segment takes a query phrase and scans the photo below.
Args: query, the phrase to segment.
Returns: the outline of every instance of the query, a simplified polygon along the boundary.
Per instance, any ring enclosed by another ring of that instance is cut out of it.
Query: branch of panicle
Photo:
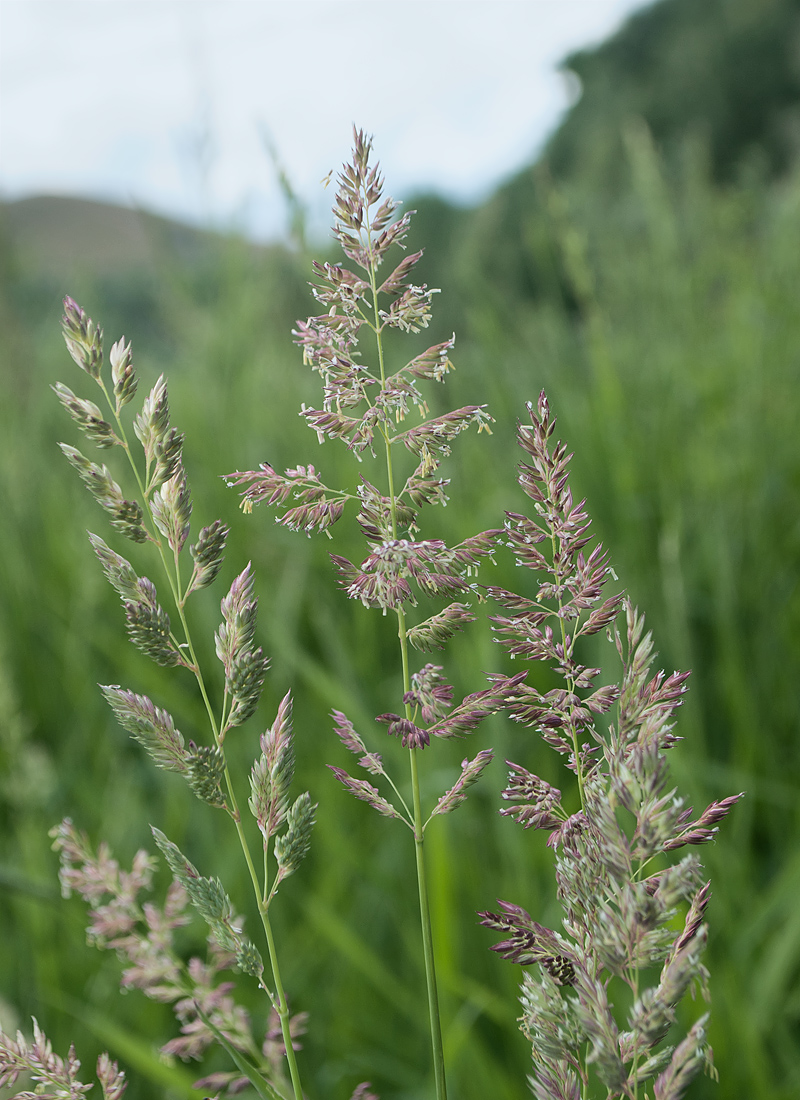
[[[102,689],[122,725],[144,746],[157,766],[182,774],[197,798],[227,811],[234,822],[258,903],[268,947],[287,1059],[296,1100],[303,1096],[291,1039],[291,1025],[267,913],[266,882],[263,889],[251,857],[223,747],[226,734],[255,714],[269,661],[255,644],[256,600],[249,566],[235,579],[221,606],[223,620],[215,636],[217,654],[225,670],[225,692],[218,722],[196,656],[184,608],[189,595],[213,582],[221,567],[228,528],[218,520],[202,529],[190,552],[194,565],[185,587],[181,580],[180,557],[188,538],[193,504],[182,462],[183,435],[171,427],[166,382],[162,375],[145,398],[132,426],[144,452],[144,474],[140,473],[129,446],[120,414],[137,390],[130,345],[121,340],[111,350],[113,401],[102,375],[102,333],[72,299],[66,298],[63,322],[65,340],[73,358],[99,385],[112,412],[116,431],[100,416],[99,409],[59,383],[55,392],[81,431],[99,447],[123,446],[127,454],[140,492],[141,503],[126,500],[107,468],[98,466],[75,449],[62,444],[62,450],[110,518],[112,526],[134,542],[155,542],[183,629],[184,643],[178,642],[151,580],[138,577],[131,564],[96,536],[89,536],[105,573],[123,602],[130,639],[160,665],[182,665],[193,671],[207,711],[214,740],[209,746],[186,745],[171,716],[144,697],[114,685]],[[184,886],[191,904],[207,923],[217,948],[232,955],[237,969],[254,977],[269,994],[263,979],[263,962],[258,951],[233,922],[233,908],[218,879],[204,879],[168,839],[155,829],[154,836],[178,883]],[[307,851],[315,810],[307,793],[278,816],[287,831],[274,839],[278,873],[272,887],[295,870]],[[212,991],[206,1016],[184,1005],[189,1032],[202,1032],[205,1019],[218,1042],[227,1028],[214,1030],[213,1011],[218,1008]],[[313,477],[313,468],[306,478],[306,492]],[[172,566],[167,558],[165,545],[172,551]],[[200,1005],[195,981],[194,1003]]]
[[[276,1056],[275,1020],[271,1019],[261,1048],[255,1039],[250,1015],[232,997],[233,983],[220,977],[237,965],[237,953],[242,946],[241,918],[231,916],[225,943],[211,933],[206,960],[194,955],[186,963],[175,950],[174,931],[191,923],[189,890],[177,879],[170,884],[163,907],[139,898],[151,891],[156,862],[146,851],[136,852],[131,871],[122,870],[105,843],[94,853],[85,834],[77,830],[68,818],[50,832],[60,859],[60,881],[65,898],[76,891],[89,906],[88,940],[100,949],[114,951],[125,965],[121,977],[122,990],[137,988],[152,1000],[172,1005],[181,1033],[161,1047],[164,1054],[197,1061],[216,1040],[213,1028],[223,1032],[235,1049],[254,1061],[270,1080],[280,1086],[284,1085],[280,1056]],[[301,1034],[306,1016],[302,1014],[292,1020],[292,1034]],[[241,1074],[225,1074],[225,1083],[233,1092]],[[204,1087],[205,1078],[196,1087]]]
[[[563,911],[563,934],[541,927],[521,907],[500,901],[498,913],[481,913],[482,923],[505,935],[493,950],[518,965],[538,964],[539,976],[524,975],[522,1028],[532,1043],[534,1063],[533,1090],[539,1100],[557,1100],[588,1095],[590,1063],[609,1096],[635,1100],[644,1084],[652,1079],[658,1100],[681,1096],[693,1075],[711,1058],[702,1018],[675,1049],[664,1043],[685,992],[696,984],[707,997],[707,973],[700,959],[708,935],[703,919],[710,893],[694,854],[670,864],[669,852],[709,841],[741,795],[712,802],[696,821],[670,784],[666,751],[675,743],[674,720],[686,689],[687,673],[650,673],[655,651],[642,617],[622,593],[604,597],[603,589],[614,576],[602,547],[588,548],[592,536],[583,501],[575,505],[567,476],[570,456],[563,444],[550,442],[555,425],[544,393],[517,437],[527,456],[518,480],[534,506],[534,518],[510,512],[505,537],[518,563],[540,574],[534,599],[495,587],[487,591],[507,612],[493,619],[497,636],[513,657],[550,663],[566,683],[545,693],[520,683],[509,707],[513,719],[536,730],[578,776],[580,811],[568,814],[558,789],[511,761],[503,813],[524,827],[549,831],[548,845],[554,850],[557,892]],[[595,687],[600,670],[582,664],[576,654],[576,641],[605,629],[622,662],[621,683]],[[634,1001],[625,1021],[619,1021],[605,991],[611,977],[629,985]],[[597,722],[617,704],[616,722],[603,729]],[[660,966],[658,981],[645,988],[642,976]],[[680,908],[688,907],[681,932],[673,929]],[[621,608],[626,614],[625,638],[615,623]],[[658,856],[664,867],[646,877],[646,870]]]
[[[435,476],[440,461],[449,454],[451,441],[472,424],[487,429],[490,419],[482,406],[471,406],[429,419],[398,433],[392,425],[404,421],[414,406],[427,417],[427,405],[417,383],[443,380],[452,367],[450,356],[455,338],[434,345],[388,376],[384,372],[380,331],[386,326],[407,328],[414,320],[412,272],[422,253],[407,255],[379,285],[376,273],[391,245],[403,243],[411,214],[396,218],[397,203],[383,198],[381,173],[369,164],[371,142],[359,131],[355,132],[352,162],[342,168],[334,208],[335,233],[346,256],[364,271],[364,276],[339,264],[314,264],[313,294],[328,312],[299,323],[294,334],[305,359],[323,379],[323,408],[301,411],[320,439],[341,438],[357,456],[372,448],[378,434],[390,445],[399,442],[419,463],[396,495],[391,483],[386,496],[362,475],[355,495],[327,488],[312,466],[300,466],[281,475],[266,463],[257,471],[229,474],[229,482],[241,487],[245,509],[262,502],[285,507],[279,522],[307,531],[326,530],[339,520],[349,499],[359,503],[357,521],[371,546],[368,556],[357,566],[339,555],[331,555],[348,596],[372,607],[404,615],[405,609],[416,605],[418,597],[462,597],[420,623],[401,633],[401,640],[423,651],[441,647],[473,617],[463,597],[475,591],[471,578],[479,561],[493,553],[500,531],[487,531],[451,549],[439,540],[415,539],[419,509],[426,503],[444,503],[446,480]],[[425,747],[429,733],[408,715],[380,715],[380,719],[408,747]],[[378,341],[379,369],[372,369],[360,361],[359,338],[364,324],[372,329]],[[335,774],[384,813],[391,804],[379,800],[374,788],[337,770]],[[455,717],[432,732],[444,737],[457,727]],[[392,302],[384,310],[377,306],[378,296],[388,296]],[[498,706],[501,692],[485,693]],[[491,713],[488,701],[481,714]]]
[[[89,1092],[94,1085],[82,1083],[78,1077],[81,1065],[71,1045],[66,1059],[54,1053],[50,1042],[33,1017],[33,1038],[29,1040],[18,1030],[15,1041],[0,1028],[0,1089],[12,1086],[23,1076],[28,1076],[35,1085],[35,1091],[15,1093],[16,1098],[38,1097],[44,1100],[79,1100]],[[127,1087],[125,1075],[105,1051],[98,1058],[96,1072],[104,1100],[120,1100]]]
[[[422,382],[443,382],[452,368],[453,339],[437,343],[390,373],[385,362],[384,334],[388,328],[411,334],[429,325],[434,291],[418,284],[413,276],[422,252],[404,255],[385,277],[378,274],[392,247],[404,245],[412,213],[398,214],[398,203],[384,196],[380,168],[370,163],[371,140],[355,129],[353,155],[338,175],[334,209],[334,234],[352,268],[345,263],[314,263],[312,293],[325,312],[298,323],[293,335],[306,363],[321,377],[321,406],[300,411],[320,442],[330,439],[342,441],[359,461],[384,451],[386,492],[362,475],[354,493],[328,487],[312,465],[298,466],[281,474],[266,462],[257,470],[229,474],[229,484],[239,486],[246,512],[262,501],[279,508],[278,522],[297,530],[329,532],[351,501],[357,508],[356,519],[368,543],[368,553],[358,565],[337,554],[331,556],[347,597],[397,617],[403,684],[403,713],[385,712],[376,719],[410,751],[411,797],[406,801],[376,753],[370,752],[345,715],[335,711],[336,729],[346,747],[357,755],[361,767],[390,786],[394,799],[387,798],[371,783],[334,766],[331,772],[353,794],[384,816],[402,819],[414,831],[437,1095],[445,1097],[443,1060],[422,849],[423,832],[431,818],[457,808],[492,758],[486,750],[462,764],[461,774],[424,821],[421,809],[416,750],[424,750],[433,737],[460,737],[474,731],[484,719],[507,705],[524,677],[490,678],[490,687],[452,706],[453,689],[443,683],[440,666],[428,665],[412,676],[409,647],[424,653],[444,647],[453,635],[474,619],[468,598],[481,595],[473,579],[479,563],[494,553],[501,531],[485,531],[453,547],[418,536],[420,511],[427,504],[445,504],[448,481],[437,472],[454,439],[471,426],[488,431],[491,421],[484,406],[472,405],[431,417]],[[413,625],[405,617],[422,598],[447,600],[446,606]],[[416,468],[395,484],[397,443]],[[365,328],[375,336],[371,356],[360,345]],[[405,423],[416,411],[418,423]]]
[[[549,445],[555,424],[546,397],[541,393],[536,411],[529,405],[530,424],[521,425],[517,437],[529,460],[520,467],[519,484],[534,503],[535,519],[516,513],[507,513],[506,541],[519,565],[540,572],[535,600],[492,586],[486,592],[512,614],[492,618],[496,634],[513,658],[550,662],[566,682],[566,687],[541,695],[534,687],[523,687],[511,712],[515,720],[539,728],[546,742],[567,757],[567,765],[577,774],[582,803],[584,779],[590,775],[604,740],[594,727],[594,716],[607,712],[616,700],[618,692],[614,685],[592,690],[601,670],[581,664],[575,654],[576,641],[608,627],[622,606],[623,594],[614,594],[602,601],[602,589],[613,574],[601,544],[584,553],[590,539],[590,522],[582,501],[575,505],[567,476],[570,457],[564,444]],[[540,548],[543,544],[551,549],[549,555]]]

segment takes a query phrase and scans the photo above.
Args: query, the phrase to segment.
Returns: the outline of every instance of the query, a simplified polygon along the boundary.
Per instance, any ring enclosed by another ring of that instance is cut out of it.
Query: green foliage
[[[700,151],[715,182],[782,178],[792,167],[799,147],[800,85],[797,45],[800,38],[800,3],[796,0],[659,0],[634,13],[613,36],[598,46],[569,56],[561,65],[577,99],[547,143],[538,163],[519,171],[476,211],[466,212],[426,197],[416,203],[421,213],[411,235],[411,248],[423,241],[429,254],[421,269],[429,285],[460,289],[463,304],[488,303],[499,322],[511,321],[520,303],[551,298],[575,309],[574,289],[560,253],[552,247],[550,210],[541,184],[551,177],[573,191],[580,206],[623,201],[629,190],[629,158],[626,152],[630,131],[644,124],[652,136],[673,182],[680,178],[688,144]],[[459,308],[444,328],[462,335],[472,327],[472,308]]]
[[[571,55],[562,65],[579,83],[580,97],[549,144],[546,154],[555,175],[560,179],[582,177],[602,186],[622,183],[624,170],[620,160],[620,132],[631,119],[644,119],[658,143],[674,152],[689,130],[705,137],[715,178],[729,181],[754,157],[771,176],[785,171],[796,154],[796,119],[800,98],[800,75],[796,53],[800,22],[800,4],[793,0],[661,0],[634,14],[615,35],[597,47]]]

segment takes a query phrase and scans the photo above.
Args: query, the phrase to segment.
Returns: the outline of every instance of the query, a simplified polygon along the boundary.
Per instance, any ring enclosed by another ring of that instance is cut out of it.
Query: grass
[[[416,900],[393,889],[411,859],[395,830],[379,828],[325,776],[324,763],[344,764],[326,714],[336,705],[356,720],[391,704],[384,674],[393,631],[373,634],[373,617],[333,591],[325,546],[277,531],[266,512],[244,519],[217,474],[267,459],[277,467],[304,461],[311,437],[294,412],[309,393],[288,329],[307,312],[304,265],[284,253],[262,261],[232,241],[214,264],[191,276],[176,266],[138,289],[138,310],[126,312],[126,280],[44,287],[6,270],[0,290],[4,338],[0,407],[0,511],[5,521],[0,564],[0,751],[2,755],[0,957],[3,997],[23,1021],[34,1012],[58,1049],[74,1038],[86,1065],[104,1044],[136,1069],[128,1096],[183,1095],[152,1054],[170,1026],[168,1013],[136,996],[118,997],[116,964],[83,946],[81,905],[53,898],[56,862],[45,833],[65,812],[128,859],[154,820],[195,859],[235,862],[176,778],[153,773],[111,717],[94,685],[127,677],[180,711],[193,707],[173,680],[130,651],[121,634],[117,600],[89,559],[83,529],[97,525],[97,508],[65,468],[54,444],[66,431],[48,386],[64,373],[58,326],[62,290],[107,322],[107,337],[132,337],[145,384],[168,368],[174,422],[187,432],[187,468],[206,521],[222,514],[242,562],[252,558],[258,579],[262,644],[274,660],[263,707],[271,712],[288,685],[295,691],[300,789],[309,788],[321,804],[311,855],[276,915],[297,1007],[313,1009],[313,1035],[303,1055],[312,1093],[346,1097],[356,1081],[369,1078],[384,1097],[415,1098],[427,1041],[417,992],[422,979],[405,946],[417,927]],[[736,789],[750,792],[705,858],[714,885],[711,907],[712,1039],[721,1081],[696,1081],[694,1097],[788,1099],[800,1088],[800,887],[796,686],[800,645],[798,388],[800,179],[714,190],[696,158],[667,174],[640,133],[629,136],[630,187],[617,202],[604,203],[579,189],[556,195],[532,180],[551,217],[521,225],[536,261],[558,271],[561,297],[496,304],[476,280],[441,298],[442,337],[459,325],[452,403],[487,402],[503,429],[459,448],[462,509],[440,513],[441,537],[456,539],[518,504],[512,483],[516,456],[509,424],[544,385],[575,455],[574,473],[618,573],[648,616],[665,668],[692,667],[695,673],[672,766],[697,806]],[[430,847],[434,933],[444,959],[440,979],[454,1097],[524,1097],[529,1052],[516,1030],[516,974],[487,950],[491,939],[471,916],[501,895],[555,920],[547,858],[535,840],[495,814],[504,770],[496,762],[482,791],[440,829]],[[477,631],[454,643],[464,687],[503,660],[488,638]],[[490,736],[497,750],[548,777],[546,753],[497,719]],[[138,1062],[96,1023],[111,1017],[140,1053]],[[208,635],[218,617],[214,595],[204,603],[198,633]],[[454,779],[462,751],[455,745],[440,765]],[[323,470],[337,481],[337,451],[326,450]],[[472,246],[468,224],[460,245],[463,271]],[[246,894],[232,871],[231,894]]]

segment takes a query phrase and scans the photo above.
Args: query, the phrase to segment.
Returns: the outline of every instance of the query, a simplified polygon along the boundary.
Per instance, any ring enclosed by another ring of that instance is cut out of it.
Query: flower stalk
[[[447,1094],[444,1054],[431,920],[427,884],[424,848],[424,822],[421,801],[417,747],[412,744],[408,747],[412,796],[416,870],[427,994],[435,1088],[437,1100],[446,1100]],[[363,195],[366,211],[365,222],[370,283],[373,300],[374,331],[377,347],[381,384],[385,388],[386,380],[384,354],[377,285],[377,266],[369,220],[369,208],[368,195]],[[404,701],[411,691],[408,644],[405,612],[402,605],[396,608]],[[392,460],[392,437],[388,429],[383,428],[392,537],[397,539],[397,509]],[[412,722],[412,710],[410,702],[406,701],[404,707],[406,720]]]
[[[284,508],[278,522],[300,531],[329,530],[352,502],[360,507],[356,519],[368,543],[368,555],[359,566],[338,555],[331,555],[348,596],[397,619],[402,708],[376,717],[409,750],[409,794],[407,798],[346,716],[334,711],[337,732],[346,748],[359,756],[359,765],[388,784],[398,800],[399,808],[368,783],[334,766],[333,773],[347,789],[385,816],[404,820],[413,833],[436,1100],[447,1098],[445,1065],[424,852],[424,832],[433,816],[456,809],[491,757],[484,751],[477,763],[464,760],[461,777],[425,816],[420,792],[419,755],[435,737],[449,738],[473,732],[484,719],[504,706],[520,678],[495,678],[489,689],[469,695],[451,710],[454,690],[443,682],[441,666],[429,664],[412,673],[411,647],[423,652],[441,648],[474,617],[467,601],[481,597],[472,575],[480,561],[492,555],[500,531],[484,531],[451,548],[440,540],[421,540],[419,514],[424,505],[445,504],[448,481],[437,474],[453,440],[471,425],[487,431],[491,419],[483,406],[469,406],[431,417],[419,383],[441,383],[453,368],[450,356],[455,339],[432,346],[389,373],[384,338],[387,329],[414,334],[428,325],[434,291],[412,281],[421,252],[405,255],[386,278],[380,270],[391,249],[405,241],[412,213],[398,215],[398,203],[384,196],[379,167],[371,165],[371,141],[356,130],[352,157],[339,174],[334,208],[334,233],[351,265],[314,263],[313,294],[327,312],[299,323],[295,334],[306,361],[322,378],[323,405],[300,412],[320,439],[341,440],[358,460],[383,452],[385,494],[362,475],[356,491],[328,488],[312,467],[298,467],[281,474],[265,463],[259,470],[230,474],[230,483],[241,486],[245,510],[262,501]],[[461,599],[410,627],[409,616],[419,599],[455,598]],[[373,351],[361,353],[362,330],[373,333]],[[397,473],[409,457],[413,462],[403,483]]]
[[[111,685],[102,689],[121,723],[148,751],[157,765],[182,774],[197,797],[216,809],[223,809],[233,822],[252,884],[267,946],[274,991],[264,982],[262,956],[236,923],[231,903],[217,879],[204,879],[167,838],[154,829],[155,840],[196,911],[205,919],[216,947],[225,953],[223,961],[255,979],[270,999],[279,1022],[294,1100],[304,1100],[291,1021],[268,910],[279,882],[295,870],[306,850],[315,812],[306,793],[290,809],[285,796],[294,770],[288,695],[273,728],[262,736],[262,758],[253,766],[251,808],[256,801],[264,851],[265,881],[261,883],[249,845],[225,751],[225,737],[255,713],[269,662],[255,642],[257,600],[249,565],[235,580],[221,605],[223,621],[216,635],[216,650],[225,672],[225,689],[218,717],[197,656],[186,611],[188,597],[211,584],[221,568],[228,529],[220,520],[203,529],[190,549],[194,567],[186,583],[181,580],[181,556],[188,539],[193,505],[182,461],[183,435],[171,427],[166,381],[159,377],[132,423],[144,453],[144,474],[134,457],[121,414],[138,389],[130,345],[120,339],[110,351],[113,397],[103,376],[102,330],[69,297],[65,301],[64,334],[72,357],[98,384],[109,408],[113,425],[103,419],[99,407],[58,383],[55,393],[85,435],[99,447],[123,447],[138,489],[138,500],[126,500],[107,467],[99,466],[65,443],[61,448],[111,519],[112,527],[136,542],[154,544],[181,625],[182,641],[173,631],[169,616],[159,603],[155,584],[137,576],[131,564],[94,535],[89,537],[106,575],[122,599],[131,640],[159,664],[184,666],[193,674],[209,719],[211,737],[208,746],[186,745],[171,716],[144,697]],[[189,1016],[206,1043],[217,1039],[222,1023],[211,1007],[207,1013],[198,992],[184,981],[157,993],[176,1000],[178,1019]],[[261,1076],[272,1094],[285,1094],[280,1076],[262,1060],[249,1072]],[[92,861],[87,848],[55,835],[64,859]],[[271,892],[266,881],[266,852],[274,839],[279,866]],[[239,1058],[258,1050],[250,1036],[237,1047]],[[149,995],[154,995],[152,984],[144,980],[137,983]],[[129,924],[142,918],[132,911],[124,918]],[[192,995],[193,1010],[185,1009],[186,992]]]

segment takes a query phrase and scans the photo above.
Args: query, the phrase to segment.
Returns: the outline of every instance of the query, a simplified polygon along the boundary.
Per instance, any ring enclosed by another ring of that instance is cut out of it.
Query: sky
[[[192,222],[239,230],[258,240],[274,239],[284,231],[288,213],[278,185],[275,157],[308,210],[312,228],[326,224],[330,198],[319,182],[348,157],[353,123],[371,133],[392,194],[399,196],[431,190],[459,203],[476,202],[534,157],[580,90],[559,71],[559,63],[569,52],[600,43],[646,0],[125,0],[0,0],[0,199],[39,193],[83,196],[142,207]]]

